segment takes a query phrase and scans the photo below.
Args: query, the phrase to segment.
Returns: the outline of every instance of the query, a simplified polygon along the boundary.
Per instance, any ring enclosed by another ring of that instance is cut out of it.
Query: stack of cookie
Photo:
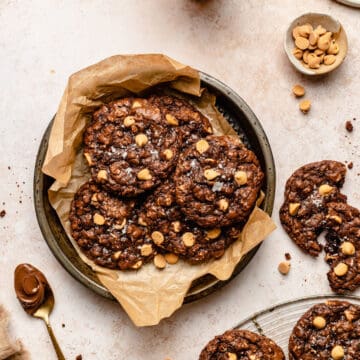
[[[72,236],[84,253],[98,265],[114,269],[137,269],[150,260],[159,268],[176,263],[180,257],[191,263],[197,263],[221,257],[228,246],[239,238],[240,232],[256,202],[264,176],[256,156],[236,138],[229,136],[214,136],[210,121],[186,101],[173,96],[161,95],[152,95],[146,98],[124,98],[102,106],[94,115],[84,134],[84,155],[91,172],[91,180],[80,187],[72,203],[70,214]]]
[[[331,268],[327,275],[331,287],[337,294],[355,290],[360,284],[360,214],[359,210],[347,204],[347,197],[339,191],[345,181],[346,166],[339,162],[327,160],[305,165],[294,172],[287,182],[285,190],[285,200],[280,210],[280,219],[284,228],[293,241],[304,251],[313,256],[318,256],[323,247],[317,239],[321,232],[326,231],[325,258]]]

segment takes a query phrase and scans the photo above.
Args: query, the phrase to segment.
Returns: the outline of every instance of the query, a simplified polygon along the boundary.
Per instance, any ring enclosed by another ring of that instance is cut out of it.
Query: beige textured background
[[[201,349],[210,338],[232,326],[255,311],[279,302],[301,296],[330,292],[324,273],[328,270],[322,259],[316,261],[302,255],[280,228],[270,236],[246,270],[229,285],[202,301],[185,306],[171,318],[152,328],[136,329],[117,305],[94,294],[70,277],[51,254],[39,231],[32,204],[32,179],[35,155],[43,133],[57,106],[68,76],[75,71],[110,55],[124,53],[162,52],[211,74],[235,89],[249,104],[260,119],[270,140],[276,161],[278,186],[273,219],[278,223],[277,211],[281,203],[284,183],[293,170],[304,163],[327,158],[354,162],[354,169],[349,171],[344,190],[353,206],[360,206],[360,103],[359,99],[360,87],[360,10],[348,8],[331,0],[216,0],[199,2],[188,0],[119,0],[14,1],[0,0],[0,75],[1,85],[0,108],[0,208],[6,209],[7,215],[0,220],[0,300],[10,311],[13,319],[12,332],[23,339],[36,360],[46,360],[55,358],[43,324],[30,318],[23,312],[15,299],[12,284],[14,267],[21,262],[31,262],[44,271],[54,287],[57,303],[51,320],[67,359],[74,359],[78,353],[86,360],[119,359],[179,360],[196,359]],[[307,79],[295,72],[285,56],[282,47],[285,30],[293,18],[308,11],[325,12],[339,18],[348,34],[349,46],[348,58],[337,72],[321,80]],[[301,82],[314,106],[306,117],[297,109],[298,103],[291,94],[292,85]],[[284,252],[290,252],[293,258],[290,275],[284,279],[276,270],[278,262],[283,260]],[[345,131],[344,122],[355,117],[354,132],[350,134]]]

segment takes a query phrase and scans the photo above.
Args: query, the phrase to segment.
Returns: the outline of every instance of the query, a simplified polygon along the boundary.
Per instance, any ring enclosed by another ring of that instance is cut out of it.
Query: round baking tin
[[[35,209],[39,225],[44,238],[56,258],[71,275],[85,286],[102,296],[114,300],[110,292],[101,284],[92,270],[81,260],[66,234],[55,211],[51,206],[48,199],[48,191],[54,180],[50,177],[42,173],[41,169],[46,155],[52,124],[52,120],[43,136],[37,155],[34,173],[34,197]],[[270,215],[272,214],[275,192],[275,166],[271,148],[265,133],[259,121],[253,112],[243,99],[227,86],[218,80],[200,71],[201,86],[206,88],[216,96],[216,106],[229,122],[245,144],[256,153],[265,174],[265,180],[263,188],[265,198],[261,207]],[[209,274],[194,281],[183,302],[188,303],[203,298],[229,282],[241,272],[254,256],[259,248],[261,243],[244,256],[235,269],[230,279],[222,282]]]

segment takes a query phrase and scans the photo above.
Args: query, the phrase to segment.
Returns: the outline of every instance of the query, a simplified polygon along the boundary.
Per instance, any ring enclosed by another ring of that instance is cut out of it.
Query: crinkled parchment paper
[[[228,279],[242,257],[265,238],[275,227],[270,217],[257,206],[253,211],[238,240],[228,248],[221,259],[198,265],[190,265],[181,260],[175,265],[169,265],[163,270],[159,270],[151,263],[144,266],[139,271],[120,271],[103,268],[96,265],[84,256],[70,235],[70,225],[68,219],[71,202],[77,189],[89,178],[89,172],[82,155],[81,141],[84,128],[91,118],[91,112],[103,103],[122,96],[141,93],[154,85],[166,85],[169,91],[176,90],[180,95],[191,96],[191,102],[211,120],[215,134],[235,134],[228,122],[219,114],[214,105],[214,97],[206,91],[201,91],[199,73],[195,70],[161,54],[113,56],[74,74],[70,77],[62,99],[52,128],[46,157],[42,171],[56,180],[49,191],[50,202],[56,211],[68,235],[82,260],[95,271],[100,281],[114,296],[137,326],[146,326],[158,324],[161,319],[168,317],[181,306],[192,281],[208,273],[212,274],[220,280]]]

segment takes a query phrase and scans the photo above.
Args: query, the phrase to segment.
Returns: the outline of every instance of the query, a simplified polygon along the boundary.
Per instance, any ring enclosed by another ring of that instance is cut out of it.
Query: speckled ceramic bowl
[[[287,30],[284,42],[285,51],[292,65],[300,72],[306,75],[314,76],[323,75],[332,71],[339,67],[342,63],[347,55],[348,45],[346,33],[339,21],[329,15],[317,13],[307,13],[295,19],[290,25]],[[321,65],[319,69],[311,69],[304,66],[303,62],[297,59],[292,52],[295,47],[294,40],[292,34],[294,27],[303,25],[309,23],[315,28],[319,25],[321,25],[327,30],[333,32],[333,35],[339,45],[339,52],[336,56],[336,61],[331,65]]]
[[[35,208],[38,220],[43,236],[54,255],[67,271],[75,278],[83,284],[97,293],[107,298],[114,299],[109,291],[100,283],[95,274],[80,258],[73,247],[48,199],[47,192],[54,180],[43,174],[41,170],[47,149],[52,122],[51,122],[42,139],[36,160],[34,178],[34,194]],[[271,215],[273,207],[275,191],[275,166],[270,145],[261,124],[247,104],[231,89],[221,82],[206,74],[201,73],[202,86],[207,88],[217,96],[216,106],[232,125],[245,144],[255,152],[258,157],[266,176],[263,188],[265,198],[262,207],[267,213]],[[249,262],[258,250],[259,246],[244,256],[236,268],[231,278],[226,281],[220,281],[211,275],[204,276],[193,283],[184,301],[189,302],[202,298],[231,281]]]

